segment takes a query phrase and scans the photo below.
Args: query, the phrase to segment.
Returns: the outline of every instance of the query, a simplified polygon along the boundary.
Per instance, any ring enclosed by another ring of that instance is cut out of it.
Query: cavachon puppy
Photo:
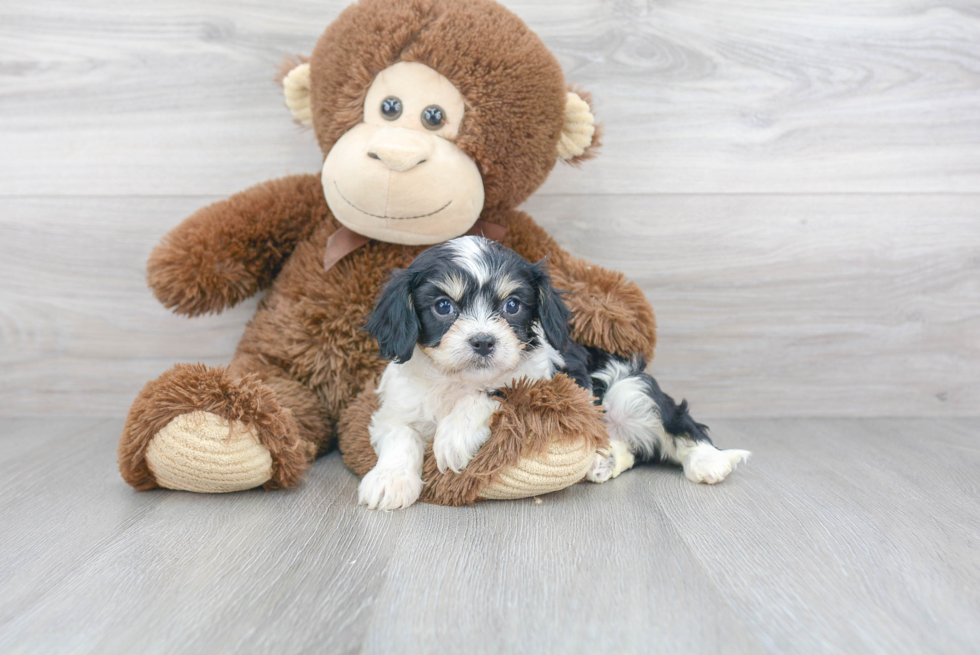
[[[610,435],[610,448],[597,454],[586,479],[600,483],[641,461],[660,459],[681,464],[688,478],[696,482],[718,483],[750,454],[742,450],[719,451],[712,445],[705,428],[688,415],[685,401],[679,407],[644,370],[643,358],[627,360],[569,340],[570,313],[551,283],[543,262],[532,264],[513,251],[484,237],[464,236],[436,246],[420,254],[407,269],[393,271],[365,327],[377,339],[382,356],[390,360],[377,388],[380,403],[368,430],[379,461],[360,483],[358,501],[372,509],[394,510],[414,504],[422,489],[423,456],[430,441],[439,470],[462,471],[490,436],[490,419],[497,407],[498,390],[524,377],[534,382],[562,372],[597,395],[597,402],[605,403],[605,419]]]

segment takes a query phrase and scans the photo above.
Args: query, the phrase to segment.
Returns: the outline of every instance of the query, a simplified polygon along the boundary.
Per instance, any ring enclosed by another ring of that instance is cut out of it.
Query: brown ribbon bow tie
[[[369,242],[370,238],[357,233],[346,227],[342,226],[328,238],[324,256],[324,266],[327,271],[346,256]],[[478,220],[466,234],[482,236],[500,243],[506,235],[509,228],[482,220]]]

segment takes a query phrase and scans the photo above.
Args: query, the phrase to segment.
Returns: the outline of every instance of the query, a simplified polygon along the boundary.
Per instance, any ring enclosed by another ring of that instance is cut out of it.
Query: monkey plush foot
[[[315,456],[315,446],[301,439],[293,414],[278,403],[274,392],[254,374],[234,378],[225,369],[196,365],[178,365],[144,387],[131,408],[118,447],[120,472],[127,483],[141,491],[158,487],[208,493],[237,491],[262,486],[273,488],[294,486]]]
[[[147,463],[159,486],[172,489],[209,493],[239,491],[263,485],[272,478],[272,458],[268,449],[261,445],[254,428],[237,427],[219,415],[198,411],[173,418],[151,441],[146,450]]]

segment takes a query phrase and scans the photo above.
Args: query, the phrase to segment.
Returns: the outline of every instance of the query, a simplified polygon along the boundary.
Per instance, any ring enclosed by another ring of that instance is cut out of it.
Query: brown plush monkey
[[[570,256],[527,215],[514,209],[541,185],[558,159],[574,163],[590,157],[598,142],[587,95],[569,91],[557,60],[519,18],[491,0],[363,0],[345,10],[325,31],[308,62],[300,61],[283,76],[287,103],[298,121],[312,126],[325,157],[322,174],[292,176],[263,183],[196,212],[167,235],[150,256],[147,280],[164,306],[190,316],[220,311],[269,288],[227,368],[179,364],[143,388],[129,413],[118,448],[123,479],[139,490],[161,487],[206,492],[295,486],[315,458],[338,443],[348,467],[361,476],[375,463],[366,427],[376,403],[375,382],[385,363],[362,326],[390,269],[404,267],[425,247],[474,230],[496,238],[533,262],[547,257],[551,275],[573,313],[572,336],[578,342],[626,356],[637,352],[651,358],[655,343],[654,314],[639,288],[622,276]],[[481,498],[519,497],[561,488],[580,480],[588,463],[607,439],[600,412],[585,391],[560,374],[556,379],[511,387],[492,421],[492,436],[463,473],[439,473],[429,451],[421,500],[443,504],[469,504]]]

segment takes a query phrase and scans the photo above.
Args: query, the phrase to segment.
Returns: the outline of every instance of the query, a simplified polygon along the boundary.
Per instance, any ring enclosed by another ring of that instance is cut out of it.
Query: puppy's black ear
[[[385,285],[374,309],[369,316],[365,329],[377,339],[381,355],[386,359],[402,363],[408,361],[412,356],[419,334],[420,326],[413,306],[411,293],[413,275],[405,270],[394,270],[389,280]]]
[[[556,350],[561,351],[566,347],[569,339],[569,322],[572,315],[561,298],[561,293],[553,287],[545,266],[545,259],[535,264],[538,292],[538,313],[545,336],[549,342]]]

